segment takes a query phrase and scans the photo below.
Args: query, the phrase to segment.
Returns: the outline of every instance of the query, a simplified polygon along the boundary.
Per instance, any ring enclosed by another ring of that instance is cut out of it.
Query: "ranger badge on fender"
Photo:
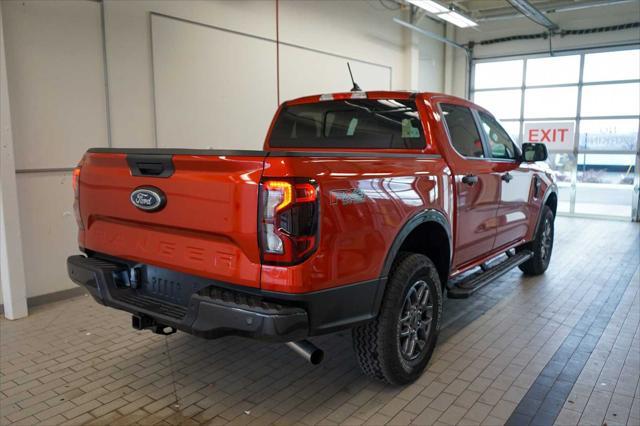
[[[336,190],[330,190],[331,199],[330,204],[334,205],[340,202],[344,205],[357,204],[364,203],[366,198],[364,191],[358,188],[354,189]]]

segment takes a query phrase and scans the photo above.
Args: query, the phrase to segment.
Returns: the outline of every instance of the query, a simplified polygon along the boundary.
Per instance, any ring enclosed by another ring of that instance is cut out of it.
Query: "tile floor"
[[[143,424],[357,424],[566,425],[640,425],[640,224],[560,217],[557,221],[555,250],[550,268],[542,277],[528,278],[515,269],[468,300],[447,300],[441,339],[427,371],[416,383],[402,388],[385,386],[362,377],[354,359],[349,331],[313,339],[327,354],[321,366],[310,366],[283,345],[269,345],[239,338],[206,341],[180,333],[167,337],[131,330],[129,314],[97,305],[87,295],[34,308],[28,318],[16,321],[0,320],[0,424],[91,424],[114,425]]]

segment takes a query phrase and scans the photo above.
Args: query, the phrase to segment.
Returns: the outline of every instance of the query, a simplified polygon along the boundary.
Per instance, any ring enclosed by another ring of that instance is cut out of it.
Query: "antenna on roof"
[[[347,62],[347,64],[349,72],[353,86],[351,90],[352,92],[357,91],[362,91],[362,90],[359,85],[355,82],[353,76],[350,66],[349,62]]]

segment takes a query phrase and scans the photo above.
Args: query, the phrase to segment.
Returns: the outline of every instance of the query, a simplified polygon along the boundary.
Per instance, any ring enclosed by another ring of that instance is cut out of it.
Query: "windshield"
[[[276,120],[269,143],[271,147],[378,149],[419,149],[425,146],[423,131],[414,101],[387,99],[380,100],[358,99],[347,99],[289,106],[284,107]]]

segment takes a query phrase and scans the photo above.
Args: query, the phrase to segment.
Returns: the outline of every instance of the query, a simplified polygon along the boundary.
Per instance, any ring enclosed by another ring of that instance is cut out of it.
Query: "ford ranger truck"
[[[537,275],[546,271],[552,252],[557,195],[552,173],[543,162],[548,157],[545,145],[524,143],[519,148],[490,112],[463,99],[432,93],[358,91],[305,97],[283,103],[276,113],[261,151],[93,148],[87,151],[73,174],[80,254],[68,258],[68,274],[74,282],[86,288],[98,303],[131,313],[133,327],[168,335],[178,330],[209,339],[232,335],[285,343],[315,364],[323,355],[307,338],[351,328],[355,354],[365,374],[392,384],[410,383],[421,375],[433,352],[442,318],[443,297],[465,297],[517,265],[526,274]]]

